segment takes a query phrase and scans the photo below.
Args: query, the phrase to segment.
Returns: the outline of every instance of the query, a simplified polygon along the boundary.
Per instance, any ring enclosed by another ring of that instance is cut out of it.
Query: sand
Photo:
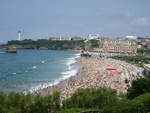
[[[48,87],[40,90],[36,92],[33,93],[35,94],[39,94],[46,95],[50,94],[53,90],[59,90],[61,94],[61,99],[65,99],[70,97],[72,93],[74,93],[77,89],[82,88],[88,88],[107,87],[118,90],[117,91],[117,93],[126,93],[128,88],[129,87],[130,87],[133,80],[143,77],[142,72],[143,69],[130,64],[123,61],[116,60],[109,58],[99,58],[93,57],[89,58],[81,57],[77,59],[77,61],[80,65],[80,69],[78,73],[78,76],[74,76],[69,78],[65,80],[62,80],[59,84]],[[116,69],[114,70],[108,70],[106,69],[111,68]]]

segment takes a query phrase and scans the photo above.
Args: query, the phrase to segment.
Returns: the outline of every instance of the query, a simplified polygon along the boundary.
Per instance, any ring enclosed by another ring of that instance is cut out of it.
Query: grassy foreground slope
[[[148,78],[144,78],[133,81],[132,85],[129,89],[127,94],[121,95],[117,95],[116,91],[114,89],[106,88],[93,88],[81,89],[77,90],[74,94],[72,94],[71,98],[61,101],[60,98],[60,93],[57,91],[55,91],[51,94],[47,96],[43,96],[39,95],[34,96],[29,94],[25,95],[21,93],[9,93],[11,94],[0,93],[0,113],[76,113],[86,111],[96,110],[100,113],[146,113],[150,111],[150,79]]]

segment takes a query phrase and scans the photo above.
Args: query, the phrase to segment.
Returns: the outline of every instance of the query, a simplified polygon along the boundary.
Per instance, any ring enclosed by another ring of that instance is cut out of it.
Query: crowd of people
[[[36,94],[42,93],[40,94],[46,95],[50,93],[55,89],[59,90],[61,95],[60,95],[62,100],[70,97],[72,93],[74,93],[77,89],[82,88],[91,88],[104,87],[108,87],[114,89],[116,89],[117,93],[125,93],[130,86],[132,81],[138,78],[143,77],[142,70],[143,72],[143,69],[134,65],[128,63],[124,61],[121,61],[109,58],[99,57],[81,57],[76,60],[78,61],[80,65],[80,69],[78,73],[79,76],[75,76],[71,77],[68,79],[61,81],[56,85],[52,85],[48,86],[48,85],[31,89],[29,92]],[[111,69],[112,67],[112,71]]]
[[[65,87],[63,87],[59,88],[59,89],[61,93],[61,98],[64,99],[70,97],[73,92],[80,88],[90,88],[95,87],[93,88],[100,87],[108,87],[114,89],[116,89],[118,93],[123,92],[121,93],[125,93],[130,86],[132,81],[138,78],[143,77],[142,72],[142,68],[140,68],[125,62],[109,58],[89,58],[81,57],[79,60],[81,68],[80,72],[80,76],[74,77],[71,78],[66,81],[66,83]],[[113,68],[116,70],[107,70],[107,68]]]

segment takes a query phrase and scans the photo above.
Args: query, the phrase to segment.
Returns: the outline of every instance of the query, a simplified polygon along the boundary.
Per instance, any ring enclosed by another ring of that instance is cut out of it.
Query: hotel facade
[[[136,42],[134,41],[128,40],[114,39],[110,39],[106,40],[100,40],[100,47],[102,51],[102,52],[111,53],[136,53],[137,51],[137,47],[138,47]]]

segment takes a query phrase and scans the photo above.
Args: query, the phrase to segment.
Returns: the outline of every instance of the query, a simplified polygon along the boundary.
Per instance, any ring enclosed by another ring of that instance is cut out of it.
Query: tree
[[[128,93],[127,94],[128,98],[130,98],[130,99],[138,96],[144,93],[150,92],[150,79],[148,78],[142,78],[140,79],[135,80],[132,82],[132,86],[128,89]]]
[[[7,46],[13,45],[20,46],[24,48],[39,49],[40,47],[44,47],[48,49],[70,49],[79,48],[83,48],[84,44],[84,41],[82,40],[53,40],[41,39],[34,41],[36,40],[26,39],[25,40],[21,40],[21,41],[16,40],[8,41]]]
[[[98,48],[99,46],[99,40],[92,39],[91,41],[90,39],[91,47],[94,48]]]

